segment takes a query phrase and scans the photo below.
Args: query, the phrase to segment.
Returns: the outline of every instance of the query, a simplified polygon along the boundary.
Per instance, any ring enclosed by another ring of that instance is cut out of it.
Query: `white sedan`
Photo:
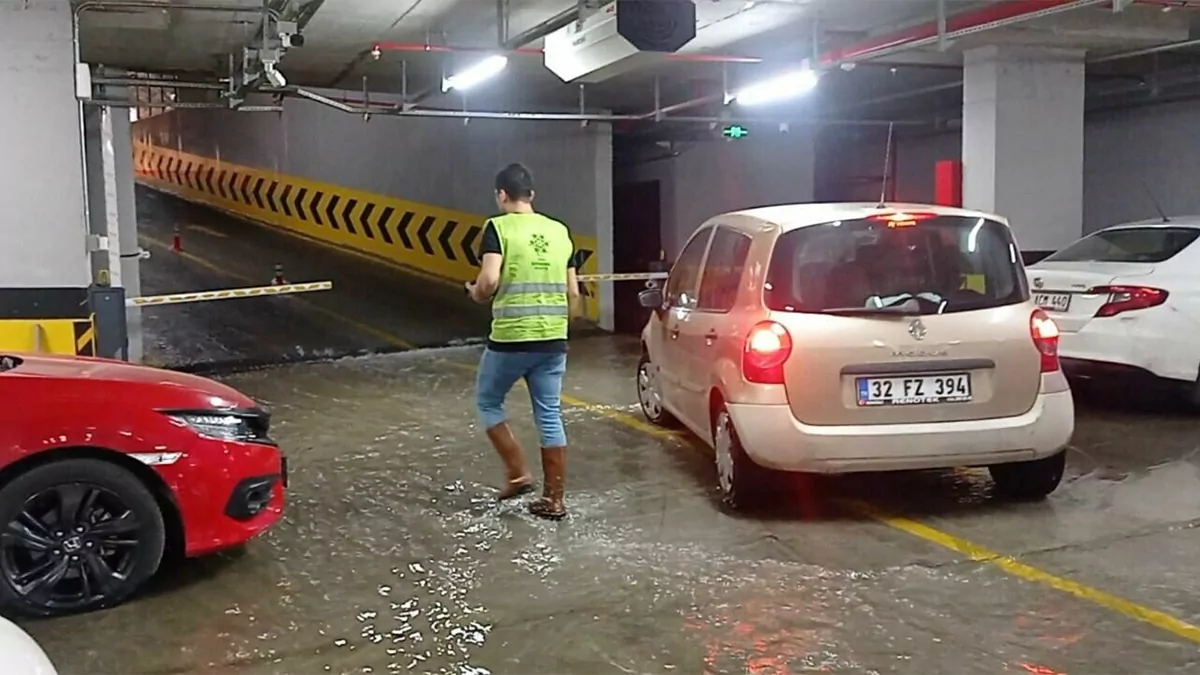
[[[0,663],[4,664],[2,671],[6,675],[57,675],[57,671],[41,647],[26,633],[19,627],[0,616]]]
[[[1118,225],[1090,234],[1026,269],[1035,302],[1049,312],[1062,331],[1059,350],[1066,373],[1090,378],[1112,374],[1147,375],[1184,384],[1192,402],[1200,406],[1200,339],[1196,339],[1200,324],[1200,215]]]

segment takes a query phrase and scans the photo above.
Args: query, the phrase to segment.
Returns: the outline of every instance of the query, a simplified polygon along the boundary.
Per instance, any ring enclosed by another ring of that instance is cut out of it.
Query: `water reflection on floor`
[[[27,625],[64,673],[799,673],[1012,673],[1185,672],[1197,663],[1197,645],[1040,584],[1026,582],[839,507],[845,497],[862,499],[1115,594],[1194,621],[1200,614],[1194,563],[1200,542],[1191,526],[1200,521],[1200,475],[1193,463],[1197,422],[1184,415],[1106,409],[1083,413],[1067,484],[1044,503],[1016,505],[995,501],[985,472],[967,471],[788,482],[775,507],[749,515],[728,513],[716,500],[710,456],[695,442],[652,438],[585,408],[568,411],[570,519],[552,524],[531,518],[520,503],[497,505],[491,495],[499,468],[475,423],[470,397],[472,349],[455,349],[303,365],[230,376],[227,381],[271,406],[293,470],[287,520],[245,549],[164,571],[153,593],[112,611]],[[619,412],[632,410],[634,352],[621,340],[588,340],[573,350],[566,393]],[[519,436],[533,448],[528,405],[519,389],[510,401]]]

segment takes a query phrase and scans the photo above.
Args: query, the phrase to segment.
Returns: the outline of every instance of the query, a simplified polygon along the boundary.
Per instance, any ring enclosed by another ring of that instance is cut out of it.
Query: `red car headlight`
[[[273,443],[268,434],[269,418],[263,411],[163,411],[175,423],[189,428],[201,436],[218,440],[241,442]]]

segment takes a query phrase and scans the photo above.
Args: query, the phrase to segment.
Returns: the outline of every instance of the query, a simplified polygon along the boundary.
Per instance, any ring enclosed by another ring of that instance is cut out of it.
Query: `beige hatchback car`
[[[767,207],[725,214],[705,222],[685,245],[663,289],[643,290],[640,304],[655,310],[644,329],[637,377],[640,404],[648,420],[666,427],[680,422],[714,447],[720,487],[729,503],[744,504],[770,471],[833,473],[988,466],[999,493],[1037,499],[1054,491],[1063,476],[1066,446],[1074,430],[1074,403],[1057,356],[1059,329],[1032,301],[1022,263],[1006,221],[991,214],[926,205],[802,204]]]

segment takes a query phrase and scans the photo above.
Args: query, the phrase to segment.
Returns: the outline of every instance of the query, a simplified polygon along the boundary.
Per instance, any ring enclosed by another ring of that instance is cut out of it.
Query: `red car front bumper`
[[[286,460],[277,445],[222,441],[197,436],[179,460],[172,464],[162,464],[154,467],[171,489],[181,517],[186,557],[195,557],[239,545],[261,534],[281,518],[284,506],[286,485]]]

